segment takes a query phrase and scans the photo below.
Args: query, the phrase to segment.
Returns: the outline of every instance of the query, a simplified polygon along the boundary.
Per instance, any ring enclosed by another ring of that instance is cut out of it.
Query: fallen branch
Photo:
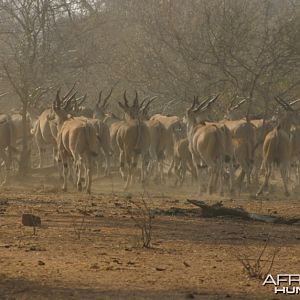
[[[259,221],[267,223],[271,223],[284,224],[291,225],[300,221],[300,218],[289,218],[279,217],[267,215],[262,215],[248,212],[241,208],[232,208],[224,207],[221,202],[216,203],[212,205],[209,205],[203,201],[197,200],[187,199],[188,202],[192,204],[201,208],[203,217],[209,217],[228,216],[240,218],[246,220],[250,220]]]

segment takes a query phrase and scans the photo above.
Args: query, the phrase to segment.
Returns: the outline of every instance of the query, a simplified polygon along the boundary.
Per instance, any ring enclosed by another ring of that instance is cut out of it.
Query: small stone
[[[46,263],[40,260],[38,262],[39,267],[40,266],[44,266],[45,264]]]
[[[187,267],[191,267],[190,264],[185,261],[182,263]]]
[[[92,264],[90,268],[93,269],[99,269],[99,267],[97,263],[93,264]]]

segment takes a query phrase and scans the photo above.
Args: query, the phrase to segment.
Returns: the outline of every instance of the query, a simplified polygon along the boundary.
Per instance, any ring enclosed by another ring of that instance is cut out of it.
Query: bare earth
[[[250,222],[229,218],[204,218],[199,215],[198,209],[187,202],[187,198],[198,199],[196,186],[185,185],[175,189],[170,181],[166,186],[150,184],[147,188],[145,199],[151,208],[158,209],[153,222],[152,248],[148,249],[141,247],[139,241],[141,234],[128,212],[127,198],[140,202],[142,190],[137,188],[126,194],[122,189],[123,184],[117,175],[113,178],[95,179],[92,196],[77,192],[73,189],[66,193],[61,192],[55,174],[36,175],[21,182],[17,181],[0,190],[0,299],[165,299],[291,299],[298,297],[274,295],[272,286],[263,286],[260,280],[248,277],[235,256],[246,254],[255,260],[258,256],[268,235],[270,235],[270,242],[265,259],[269,257],[275,249],[280,248],[271,273],[300,273],[300,224],[291,225],[268,224],[257,222]],[[257,199],[249,194],[233,197],[203,196],[202,200],[212,203],[222,200],[224,205],[231,207],[242,207],[250,212],[283,216],[300,217],[300,197],[295,191],[290,198],[284,198],[280,182],[273,183],[273,194]],[[33,236],[33,228],[21,226],[21,217],[23,213],[31,213],[41,216],[42,226]],[[179,214],[173,208],[182,208]]]

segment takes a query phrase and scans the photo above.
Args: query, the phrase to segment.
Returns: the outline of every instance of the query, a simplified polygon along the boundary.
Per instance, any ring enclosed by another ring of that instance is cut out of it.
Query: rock
[[[46,263],[40,260],[38,262],[39,267],[40,266],[44,266],[45,264]]]
[[[123,263],[117,258],[113,258],[112,262],[113,260],[113,262],[119,264],[120,265]]]
[[[27,250],[30,251],[46,251],[46,248],[45,248],[38,246],[32,245],[34,246],[32,246]]]
[[[96,270],[100,268],[98,264],[96,262],[94,265],[93,263],[90,267],[90,269],[95,269]]]
[[[41,218],[38,216],[36,216],[32,214],[23,214],[22,217],[22,223],[24,226],[28,226],[33,227],[41,226]]]
[[[186,267],[190,267],[190,264],[185,261],[183,263]]]

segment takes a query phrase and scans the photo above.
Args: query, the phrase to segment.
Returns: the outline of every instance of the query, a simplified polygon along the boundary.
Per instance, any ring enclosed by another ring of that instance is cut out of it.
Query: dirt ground
[[[141,187],[125,193],[122,189],[123,184],[117,175],[112,178],[95,179],[91,196],[71,190],[65,193],[61,193],[56,174],[50,171],[12,182],[9,186],[0,188],[0,299],[183,299],[281,299],[285,296],[275,295],[272,286],[262,286],[262,281],[254,278],[249,278],[236,257],[249,256],[252,261],[258,257],[268,236],[271,238],[262,262],[268,264],[273,251],[278,250],[271,273],[300,273],[300,224],[289,225],[269,224],[230,218],[203,218],[197,208],[187,202],[186,198],[197,199],[197,187],[186,184],[180,188],[174,188],[171,181],[166,185],[150,184],[144,197]],[[232,197],[204,196],[200,199],[212,203],[222,200],[223,204],[230,207],[242,207],[250,212],[281,216],[300,217],[300,197],[296,191],[288,198],[284,197],[280,182],[273,182],[273,194],[257,199],[248,193]],[[128,211],[128,199],[141,203],[142,197],[155,214],[152,232],[152,247],[148,249],[141,247],[140,238],[142,234]],[[32,227],[24,227],[21,223],[22,213],[32,213],[41,217],[42,225],[34,236]],[[287,296],[291,299],[297,296]]]

